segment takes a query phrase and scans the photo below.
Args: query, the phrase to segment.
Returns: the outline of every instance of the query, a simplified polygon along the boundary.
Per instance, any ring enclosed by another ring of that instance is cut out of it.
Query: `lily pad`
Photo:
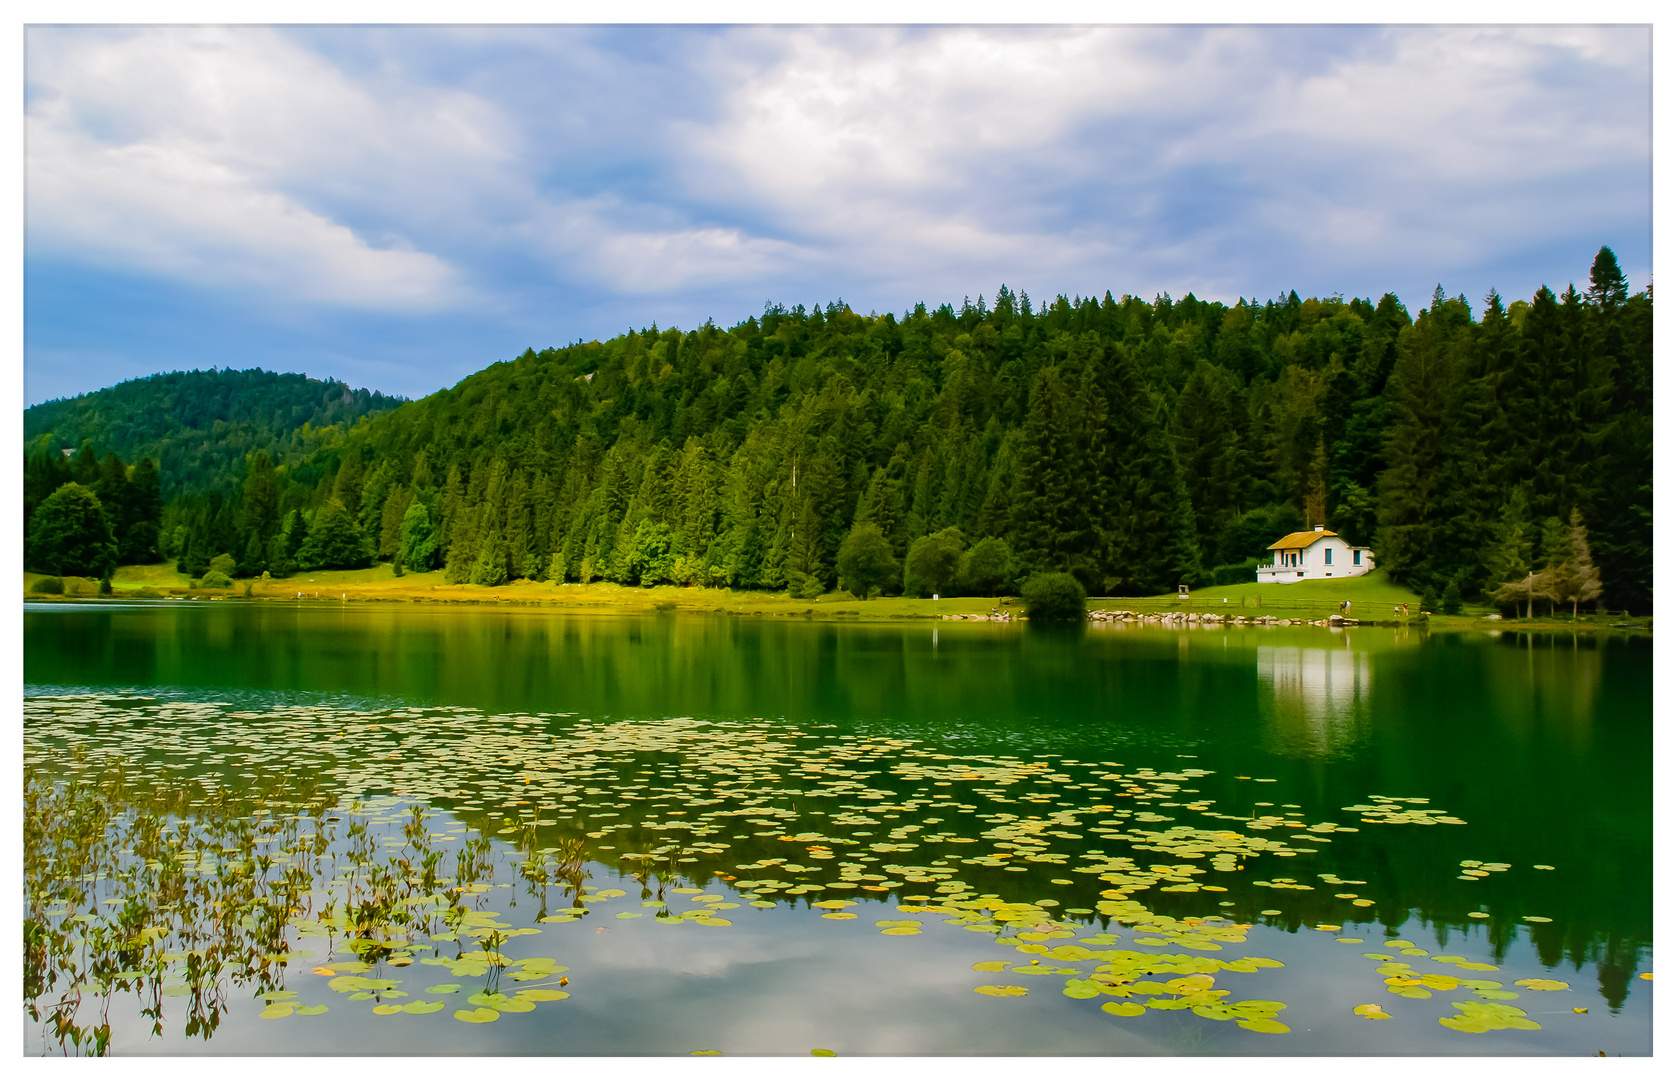
[[[1132,1002],[1109,1002],[1101,1006],[1102,1011],[1115,1016],[1128,1017],[1138,1017],[1146,1014],[1147,1010],[1144,1005]]]
[[[1028,991],[1023,987],[1004,985],[986,985],[974,988],[975,992],[983,995],[997,997],[1017,997],[1026,995]]]
[[[455,1010],[454,1017],[458,1020],[468,1023],[479,1024],[492,1022],[499,1019],[500,1014],[497,1010],[489,1008],[477,1008],[470,1010]]]
[[[1238,1026],[1250,1031],[1268,1034],[1280,1034],[1287,1033],[1291,1030],[1287,1025],[1276,1020],[1267,1018],[1259,1018],[1237,1021]]]
[[[1515,981],[1514,985],[1522,986],[1535,991],[1557,991],[1570,989],[1569,984],[1563,981],[1540,978],[1532,978]]]
[[[440,1011],[445,1007],[443,1002],[427,1002],[420,1000],[416,1000],[400,1006],[401,1011],[411,1014],[426,1014]]]

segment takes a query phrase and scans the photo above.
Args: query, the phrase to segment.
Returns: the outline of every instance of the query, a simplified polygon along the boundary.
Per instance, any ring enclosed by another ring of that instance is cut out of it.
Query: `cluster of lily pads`
[[[1354,826],[1306,818],[1302,806],[1254,800],[1227,814],[1198,785],[1211,775],[1182,754],[1169,770],[1043,755],[956,754],[922,742],[756,720],[595,721],[557,713],[496,716],[450,707],[362,710],[290,704],[261,709],[130,696],[67,695],[26,700],[26,1000],[64,1046],[99,1053],[111,1032],[81,1019],[83,996],[151,995],[150,1016],[161,1031],[163,998],[190,998],[187,1034],[210,1035],[235,989],[261,1001],[264,1020],[316,1017],[342,1001],[388,1017],[449,1012],[460,1023],[487,1023],[569,998],[567,966],[511,943],[609,911],[614,919],[726,929],[742,913],[800,902],[835,923],[864,917],[863,903],[896,897],[898,917],[873,920],[883,936],[918,937],[934,915],[953,929],[987,935],[1021,958],[975,965],[1010,978],[973,987],[984,997],[1023,997],[1041,975],[1062,978],[1061,994],[1121,1018],[1179,1009],[1263,1034],[1285,1034],[1282,1002],[1232,996],[1216,979],[1283,965],[1266,957],[1211,957],[1245,941],[1252,925],[1225,917],[1227,885],[1255,877],[1260,859],[1280,870],[1365,826],[1464,824],[1421,798],[1370,796]],[[1464,988],[1477,996],[1444,1026],[1465,1032],[1530,1027],[1499,983],[1415,970],[1396,955],[1423,956],[1409,941],[1388,941],[1400,954],[1372,954],[1391,994],[1412,999]],[[503,865],[538,902],[529,926],[503,920],[493,907]],[[1135,898],[1148,891],[1214,900],[1208,914],[1171,916]],[[598,862],[640,883],[639,896],[589,883]],[[1309,874],[1269,875],[1254,886],[1310,892]],[[1325,888],[1354,889],[1368,884],[1326,872],[1312,876]],[[1496,969],[1460,956],[1427,958],[1470,973]],[[1495,873],[1503,864],[1466,861],[1463,877]],[[1051,884],[1070,898],[1013,899]],[[1381,1005],[1361,1005],[1356,1016],[1389,1018]],[[1374,900],[1341,890],[1352,912]],[[456,982],[410,976],[428,965]]]

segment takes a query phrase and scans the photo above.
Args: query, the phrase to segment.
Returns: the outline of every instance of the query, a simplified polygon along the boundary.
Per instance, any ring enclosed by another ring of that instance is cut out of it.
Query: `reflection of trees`
[[[1272,692],[1271,736],[1282,744],[1282,752],[1314,757],[1343,752],[1355,741],[1358,724],[1358,704],[1365,704],[1371,685],[1371,665],[1369,653],[1340,649],[1259,646],[1257,650],[1257,676]]]

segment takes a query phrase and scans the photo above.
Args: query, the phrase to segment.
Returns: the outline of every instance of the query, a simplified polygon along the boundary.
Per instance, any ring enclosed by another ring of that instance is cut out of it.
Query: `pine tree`
[[[401,566],[419,572],[424,572],[433,568],[437,546],[428,511],[422,502],[413,501],[404,513],[400,528],[400,538],[394,561]]]
[[[1461,371],[1440,326],[1441,318],[1423,311],[1419,319],[1399,336],[1398,360],[1390,378],[1391,419],[1385,447],[1386,468],[1379,478],[1379,563],[1397,580],[1422,585],[1447,574],[1446,556],[1456,549],[1446,542],[1451,515],[1449,484],[1454,474],[1455,433],[1451,407],[1457,400]]]
[[[1612,249],[1602,245],[1597,254],[1590,271],[1590,286],[1587,292],[1590,303],[1601,309],[1609,311],[1626,304],[1628,296],[1627,283]]]
[[[488,532],[479,541],[476,554],[468,579],[471,584],[482,586],[497,586],[505,584],[508,579],[508,547],[499,529],[491,526]]]
[[[1587,533],[1580,511],[1574,507],[1570,514],[1569,526],[1557,530],[1555,555],[1562,559],[1549,567],[1555,600],[1572,602],[1574,619],[1579,603],[1597,599],[1602,592],[1600,574],[1594,563],[1588,542]]]
[[[365,567],[371,563],[371,553],[356,519],[341,502],[333,498],[317,511],[309,529],[308,537],[298,553],[298,565],[304,569],[349,569]]]

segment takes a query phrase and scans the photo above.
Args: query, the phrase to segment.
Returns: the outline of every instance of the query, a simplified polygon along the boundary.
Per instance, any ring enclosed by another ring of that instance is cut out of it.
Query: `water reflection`
[[[1371,654],[1351,650],[1349,638],[1344,639],[1344,649],[1261,646],[1256,649],[1256,668],[1266,710],[1270,748],[1281,753],[1312,758],[1343,753],[1358,741],[1372,680]]]

